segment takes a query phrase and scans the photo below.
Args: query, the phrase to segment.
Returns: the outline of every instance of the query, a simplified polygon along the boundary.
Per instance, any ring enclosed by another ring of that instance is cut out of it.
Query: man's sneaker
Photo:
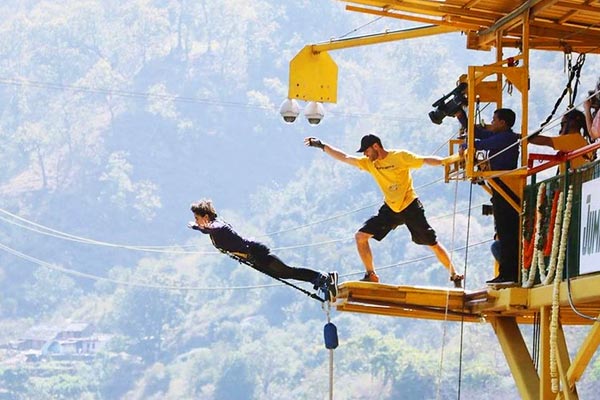
[[[360,281],[377,283],[379,282],[379,278],[377,274],[373,271],[369,272],[366,272],[364,276]]]
[[[450,276],[450,282],[451,280],[454,284],[455,288],[462,288],[462,282],[464,279],[464,275],[460,275],[455,273]]]
[[[335,271],[328,273],[327,290],[327,291],[329,295],[329,300],[332,301],[337,295],[338,275],[339,274]]]
[[[510,277],[498,276],[493,279],[487,281],[485,282],[489,285],[513,285],[517,283],[518,283],[518,279]]]

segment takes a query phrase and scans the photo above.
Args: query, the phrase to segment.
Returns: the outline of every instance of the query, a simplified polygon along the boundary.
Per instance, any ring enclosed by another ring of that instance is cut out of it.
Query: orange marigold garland
[[[544,203],[546,185],[542,182],[538,188],[537,198],[535,210],[535,223],[534,232],[530,240],[534,242],[531,246],[531,256],[527,255],[532,259],[530,263],[529,269],[523,268],[522,271],[522,287],[532,287],[535,279],[538,257],[536,257],[536,251],[539,246],[541,236],[541,223],[543,219]],[[523,258],[525,259],[526,255],[524,254]],[[526,265],[524,261],[523,265]],[[525,240],[524,236],[523,240]]]

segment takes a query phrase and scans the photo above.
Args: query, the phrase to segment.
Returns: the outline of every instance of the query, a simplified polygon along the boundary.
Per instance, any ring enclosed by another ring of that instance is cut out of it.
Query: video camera
[[[432,104],[435,109],[428,114],[433,123],[438,125],[442,123],[443,119],[447,116],[452,116],[461,109],[462,106],[467,103],[467,99],[464,93],[467,88],[467,83],[462,81],[455,89]],[[446,102],[449,97],[451,99]]]

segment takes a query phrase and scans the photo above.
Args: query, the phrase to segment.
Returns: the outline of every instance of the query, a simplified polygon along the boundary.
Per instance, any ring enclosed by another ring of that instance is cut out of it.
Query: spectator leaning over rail
[[[576,109],[571,109],[562,117],[560,127],[559,136],[549,136],[539,135],[529,138],[529,144],[551,147],[561,153],[566,153],[583,147],[591,143],[592,141],[588,132],[584,113]],[[570,160],[570,168],[576,169],[589,162],[595,160],[595,152],[591,152]],[[561,174],[565,172],[566,164],[561,164],[559,170]]]

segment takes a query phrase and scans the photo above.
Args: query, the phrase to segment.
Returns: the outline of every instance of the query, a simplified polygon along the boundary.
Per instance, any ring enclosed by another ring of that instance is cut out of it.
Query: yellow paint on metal
[[[539,378],[532,361],[522,335],[515,318],[504,317],[493,318],[491,322],[500,344],[522,399],[535,400],[539,400]]]
[[[586,275],[571,280],[570,287],[571,295],[573,303],[578,307],[585,306],[596,306],[600,305],[600,274]],[[553,285],[547,285],[545,286],[537,286],[529,290],[529,298],[528,303],[530,308],[537,309],[543,306],[551,305],[552,300]],[[567,282],[561,282],[560,287],[559,305],[568,307],[569,305]],[[582,318],[582,324],[584,323]]]
[[[495,103],[498,108],[503,104],[502,83],[509,81],[521,95],[521,138],[525,140],[528,133],[529,72],[529,49],[593,53],[600,53],[600,27],[597,22],[600,17],[600,8],[589,5],[588,0],[572,0],[566,8],[563,2],[552,0],[531,0],[524,2],[455,0],[451,2],[432,0],[389,1],[383,0],[340,0],[352,4],[348,10],[436,25],[439,29],[460,30],[467,35],[467,48],[489,51],[492,47],[496,49],[495,64],[468,67],[468,119],[474,122],[475,96],[482,102]],[[600,328],[596,322],[574,361],[570,365],[562,325],[591,325],[591,321],[580,317],[568,304],[566,282],[560,285],[559,371],[563,387],[561,393],[553,395],[550,389],[549,367],[541,364],[538,376],[518,325],[534,323],[541,313],[541,361],[547,364],[549,360],[549,321],[553,287],[486,289],[472,292],[450,289],[409,287],[357,282],[342,283],[335,304],[338,310],[401,317],[472,322],[487,320],[493,325],[522,397],[526,399],[578,398],[574,385],[585,369],[600,344]],[[381,35],[329,42],[303,49],[304,55],[299,69],[307,69],[293,82],[291,67],[289,97],[304,100],[325,101],[322,87],[306,87],[310,81],[330,83],[337,89],[337,80],[314,78],[320,68],[306,68],[317,55],[328,50],[359,46],[402,39]],[[572,300],[581,312],[598,316],[600,312],[600,274],[578,277],[571,281]],[[498,176],[498,171],[475,171],[472,154],[467,154],[466,160],[445,167],[446,181],[477,178],[487,182],[483,189],[489,190],[491,178]],[[507,198],[519,212],[526,175],[523,169],[503,175],[503,180],[519,198],[519,204]],[[522,54],[514,58],[519,65],[503,60],[503,50],[508,47],[520,48]],[[527,164],[527,140],[520,147],[522,167]],[[435,32],[435,28],[430,26],[420,32],[416,30],[407,35]],[[468,131],[469,148],[473,148],[473,126]],[[454,154],[458,142],[451,142],[449,154]]]
[[[345,39],[338,39],[312,45],[312,52],[318,52],[342,49],[389,42],[417,38],[452,32],[460,31],[459,28],[447,26],[430,25],[425,26],[394,31]]]
[[[552,391],[551,383],[550,368],[550,330],[551,310],[550,306],[540,308],[540,323],[539,330],[540,334],[539,345],[539,362],[538,371],[540,379],[540,400],[550,400],[555,398],[556,396]]]
[[[326,51],[318,52],[314,52],[311,46],[306,46],[290,61],[289,84],[288,98],[298,100],[337,103],[337,84],[338,68],[336,64]]]
[[[567,380],[570,388],[574,388],[576,382],[580,379],[600,344],[600,322],[595,322],[592,327],[585,340],[582,344],[570,367],[567,372]]]
[[[528,324],[534,323],[534,317],[541,309],[552,305],[552,286],[541,286],[529,289],[516,286],[494,289],[489,287],[473,291],[467,291],[434,287],[403,286],[355,281],[340,283],[335,305],[339,311],[353,311],[374,314],[423,319],[443,319],[446,309],[459,320],[461,316],[472,322],[492,319],[501,316],[516,317],[519,323]],[[597,290],[593,291],[582,289],[600,284],[600,274],[581,277],[571,281],[573,300],[582,313],[596,315],[600,312],[600,296]],[[570,308],[566,294],[566,282],[561,284],[560,311],[560,320],[562,325],[591,325],[593,321],[581,318]]]
[[[562,390],[560,399],[571,400],[575,400],[579,399],[576,389],[569,387],[567,380],[567,372],[570,367],[570,360],[564,332],[560,323],[557,332],[557,356],[558,372]]]

